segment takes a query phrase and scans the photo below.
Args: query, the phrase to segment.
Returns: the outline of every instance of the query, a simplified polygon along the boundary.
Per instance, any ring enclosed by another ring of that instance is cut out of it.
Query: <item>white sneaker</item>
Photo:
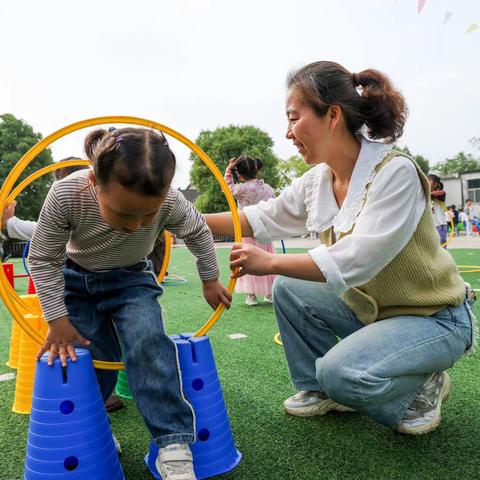
[[[173,444],[159,449],[158,455],[155,464],[162,480],[196,480],[196,478],[193,467],[193,458],[188,444]]]
[[[428,433],[434,430],[439,426],[441,419],[441,404],[447,400],[451,387],[451,381],[447,372],[444,371],[439,373],[433,373],[425,383],[420,391],[405,413],[404,417],[394,428],[397,432],[412,435],[420,435]]]
[[[273,300],[272,301],[272,296],[270,295],[268,295],[264,297],[264,302],[270,304],[272,304]]]
[[[123,452],[122,451],[120,443],[114,434],[112,434],[113,439],[115,447],[116,450],[119,455]]]
[[[245,303],[247,306],[254,306],[258,305],[257,298],[255,294],[247,294],[246,298]]]
[[[354,412],[355,410],[337,403],[328,397],[324,392],[316,391],[300,391],[284,401],[284,408],[286,413],[293,416],[299,416],[303,417],[320,415],[324,415],[330,411],[345,412]]]

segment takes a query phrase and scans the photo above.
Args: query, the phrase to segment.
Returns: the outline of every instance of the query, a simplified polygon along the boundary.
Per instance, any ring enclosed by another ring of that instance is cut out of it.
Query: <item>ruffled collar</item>
[[[375,168],[386,156],[392,149],[392,145],[369,140],[362,136],[359,156],[355,165],[346,197],[340,210],[337,206],[333,192],[332,183],[332,171],[326,164],[320,164],[307,173],[305,185],[305,201],[307,212],[307,231],[323,232],[332,226],[336,234],[343,233],[350,231],[363,207],[368,186],[376,175]]]

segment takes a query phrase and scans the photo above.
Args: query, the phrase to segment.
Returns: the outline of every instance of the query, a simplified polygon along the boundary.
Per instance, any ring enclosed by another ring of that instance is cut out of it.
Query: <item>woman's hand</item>
[[[249,244],[234,244],[230,256],[230,267],[233,272],[232,278],[239,278],[247,274],[262,276],[275,273],[274,271],[274,263],[275,255],[267,252],[264,250]],[[234,269],[240,269],[236,273]]]
[[[1,227],[6,229],[8,221],[15,215],[16,201],[13,202],[5,206],[1,216]]]
[[[56,355],[58,355],[63,367],[67,367],[67,357],[70,357],[74,363],[77,359],[73,343],[77,343],[83,346],[88,346],[91,342],[83,337],[74,327],[70,322],[67,316],[64,316],[49,322],[49,329],[44,344],[36,356],[38,361],[46,351],[49,351],[48,364],[52,366]]]
[[[226,288],[217,280],[208,281],[204,281],[202,285],[203,287],[203,294],[205,299],[214,311],[222,302],[227,309],[229,309],[232,301],[232,296],[228,292]]]

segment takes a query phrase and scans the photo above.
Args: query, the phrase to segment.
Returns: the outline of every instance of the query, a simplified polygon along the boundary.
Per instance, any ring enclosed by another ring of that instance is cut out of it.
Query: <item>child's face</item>
[[[135,192],[124,187],[117,182],[112,182],[105,186],[97,186],[98,198],[99,206],[101,215],[104,221],[114,229],[123,233],[132,233],[143,227],[150,225],[154,222],[168,191],[167,187],[157,196],[148,196]]]

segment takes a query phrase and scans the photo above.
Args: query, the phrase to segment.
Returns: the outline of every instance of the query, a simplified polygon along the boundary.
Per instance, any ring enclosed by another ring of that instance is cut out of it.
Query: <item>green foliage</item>
[[[422,171],[427,175],[430,171],[430,169],[429,160],[424,157],[421,155],[414,155],[407,146],[403,147],[395,146],[393,147],[397,150],[403,151],[405,153],[411,156],[416,162],[419,166]]]
[[[311,166],[306,164],[302,158],[298,156],[291,156],[288,160],[284,160],[280,161],[278,166],[279,176],[279,180],[278,191],[284,190],[287,186],[291,184],[294,179],[301,176],[311,168]]]
[[[32,127],[22,120],[18,119],[11,114],[4,114],[0,116],[1,120],[0,125],[0,181],[2,185],[10,172],[15,165],[26,152],[42,138],[41,134],[34,132]],[[23,191],[17,198],[18,205],[16,209],[16,215],[20,218],[28,220],[36,220],[40,212],[45,197],[52,182],[51,175],[46,175],[39,178]],[[32,173],[52,163],[52,157],[50,149],[46,149],[34,159],[20,177],[18,183]]]
[[[201,131],[195,143],[210,156],[223,175],[230,159],[243,154],[260,158],[263,164],[259,177],[263,179],[275,189],[278,187],[279,180],[277,168],[278,159],[272,151],[273,141],[267,133],[256,127],[250,125],[242,126],[231,125],[227,127],[221,127],[211,131],[207,130]],[[228,205],[224,195],[217,181],[206,165],[193,152],[190,157],[193,163],[190,175],[191,182],[201,194],[196,201],[196,206],[200,211],[213,213],[228,210]]]
[[[465,153],[460,151],[455,157],[448,159],[440,163],[435,166],[435,170],[440,172],[441,175],[458,174],[462,174],[467,173],[476,172],[480,171],[480,161],[474,158],[472,154]]]

